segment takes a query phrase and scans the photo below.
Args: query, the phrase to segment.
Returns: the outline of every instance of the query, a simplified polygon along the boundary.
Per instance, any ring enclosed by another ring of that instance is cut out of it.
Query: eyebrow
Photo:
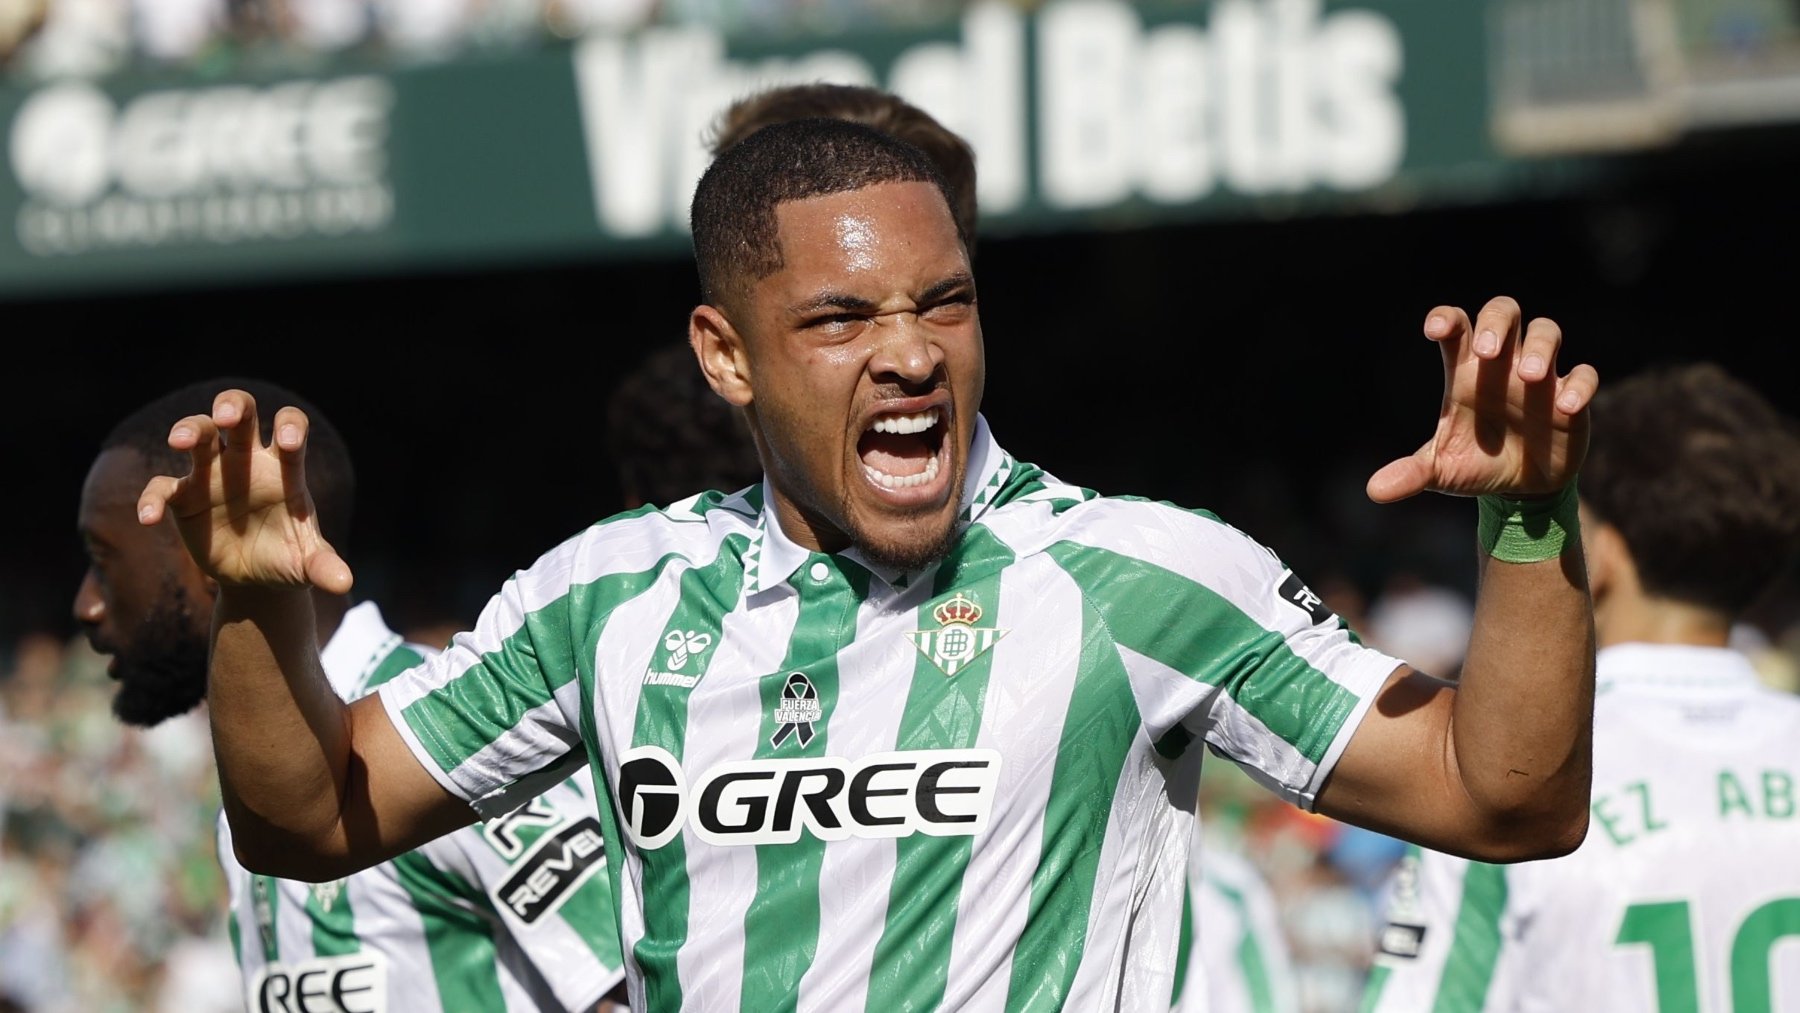
[[[927,304],[935,302],[959,288],[973,287],[973,277],[966,272],[958,272],[929,287],[920,297],[918,301]]]
[[[875,313],[879,308],[877,303],[861,297],[839,292],[825,292],[792,307],[789,313],[802,317],[824,310],[832,309],[860,313]],[[959,288],[971,286],[973,282],[972,276],[965,272],[958,272],[929,286],[916,301],[922,304],[933,303]]]
[[[845,293],[827,292],[816,296],[793,307],[790,312],[797,316],[805,316],[825,309],[835,309],[856,312],[870,313],[879,308],[875,302]]]

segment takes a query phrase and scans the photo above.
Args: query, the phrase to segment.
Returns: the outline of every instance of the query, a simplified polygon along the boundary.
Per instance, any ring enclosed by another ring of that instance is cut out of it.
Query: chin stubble
[[[909,544],[880,545],[859,534],[853,536],[853,543],[866,560],[878,567],[910,573],[924,568],[945,558],[953,550],[959,539],[959,528],[953,519],[934,538]]]
[[[126,725],[148,728],[196,708],[205,698],[207,677],[208,645],[206,634],[194,630],[194,610],[184,590],[172,580],[160,604],[148,615],[129,644],[116,653],[115,674],[120,685],[111,705],[114,715]]]

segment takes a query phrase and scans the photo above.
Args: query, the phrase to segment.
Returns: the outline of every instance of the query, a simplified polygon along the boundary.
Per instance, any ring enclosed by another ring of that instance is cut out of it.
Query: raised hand
[[[244,390],[231,389],[216,396],[211,414],[185,417],[170,430],[169,446],[189,453],[193,468],[185,477],[157,476],[148,483],[137,504],[140,523],[151,526],[171,514],[190,553],[207,575],[225,586],[316,587],[334,593],[347,593],[353,580],[349,567],[323,537],[305,481],[304,460],[309,420],[298,407],[282,407],[275,416],[270,445],[261,443],[255,400]]]
[[[1583,363],[1558,378],[1556,360],[1562,337],[1560,328],[1548,318],[1536,318],[1522,328],[1523,316],[1517,301],[1500,296],[1486,303],[1473,325],[1462,308],[1441,305],[1427,314],[1424,335],[1439,344],[1445,368],[1444,390],[1436,430],[1431,439],[1410,456],[1386,464],[1369,479],[1366,492],[1375,502],[1392,502],[1429,490],[1455,495],[1497,494],[1524,497],[1555,493],[1572,481],[1585,456],[1589,433],[1588,406],[1599,384],[1595,369]]]

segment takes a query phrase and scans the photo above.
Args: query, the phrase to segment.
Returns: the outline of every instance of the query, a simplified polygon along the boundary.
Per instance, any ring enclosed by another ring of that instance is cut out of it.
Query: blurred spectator
[[[264,68],[313,69],[322,55],[359,48],[407,60],[437,60],[493,45],[535,45],[595,32],[623,33],[659,26],[699,24],[727,34],[771,37],[907,29],[953,23],[970,0],[0,0],[0,69],[36,78],[93,77],[140,67],[188,69],[210,75],[238,63]]]
[[[198,1013],[241,1009],[236,993],[212,987],[220,980],[235,986],[236,976],[225,940],[223,885],[213,848],[212,815],[219,801],[204,719],[175,720],[148,733],[120,726],[108,712],[112,689],[101,659],[84,643],[38,634],[21,639],[0,677],[0,783],[6,786],[0,845],[0,994],[31,1013],[122,1013],[164,1009]]]
[[[192,58],[225,28],[228,9],[227,0],[131,0],[130,11],[138,48],[152,61],[179,62]]]
[[[0,4],[0,71],[11,70],[14,55],[25,41],[41,29],[47,14],[48,0],[10,0]]]
[[[546,0],[544,16],[551,29],[561,35],[573,36],[591,32],[612,32],[626,30],[654,23],[661,18],[661,0]]]
[[[1381,593],[1371,605],[1361,631],[1366,642],[1395,657],[1404,659],[1419,670],[1448,680],[1458,677],[1473,624],[1473,607],[1468,598],[1450,588],[1429,584],[1415,574],[1405,570],[1392,576]]]
[[[372,12],[366,0],[286,0],[286,10],[291,26],[292,38],[307,48],[322,52],[330,52],[350,47],[360,42],[370,35],[374,25]]]
[[[448,55],[456,48],[464,27],[472,22],[475,5],[469,0],[373,0],[374,27],[383,40],[394,50],[416,56],[435,56]]]
[[[126,0],[42,0],[40,22],[35,31],[22,39],[8,66],[31,76],[46,78],[100,75],[120,68],[132,53],[133,41],[130,9]]]

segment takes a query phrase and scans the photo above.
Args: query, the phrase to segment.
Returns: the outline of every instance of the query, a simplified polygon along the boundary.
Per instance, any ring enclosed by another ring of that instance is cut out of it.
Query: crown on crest
[[[935,607],[932,614],[940,625],[960,624],[965,625],[972,625],[980,619],[983,613],[979,605],[959,591],[953,597]]]

